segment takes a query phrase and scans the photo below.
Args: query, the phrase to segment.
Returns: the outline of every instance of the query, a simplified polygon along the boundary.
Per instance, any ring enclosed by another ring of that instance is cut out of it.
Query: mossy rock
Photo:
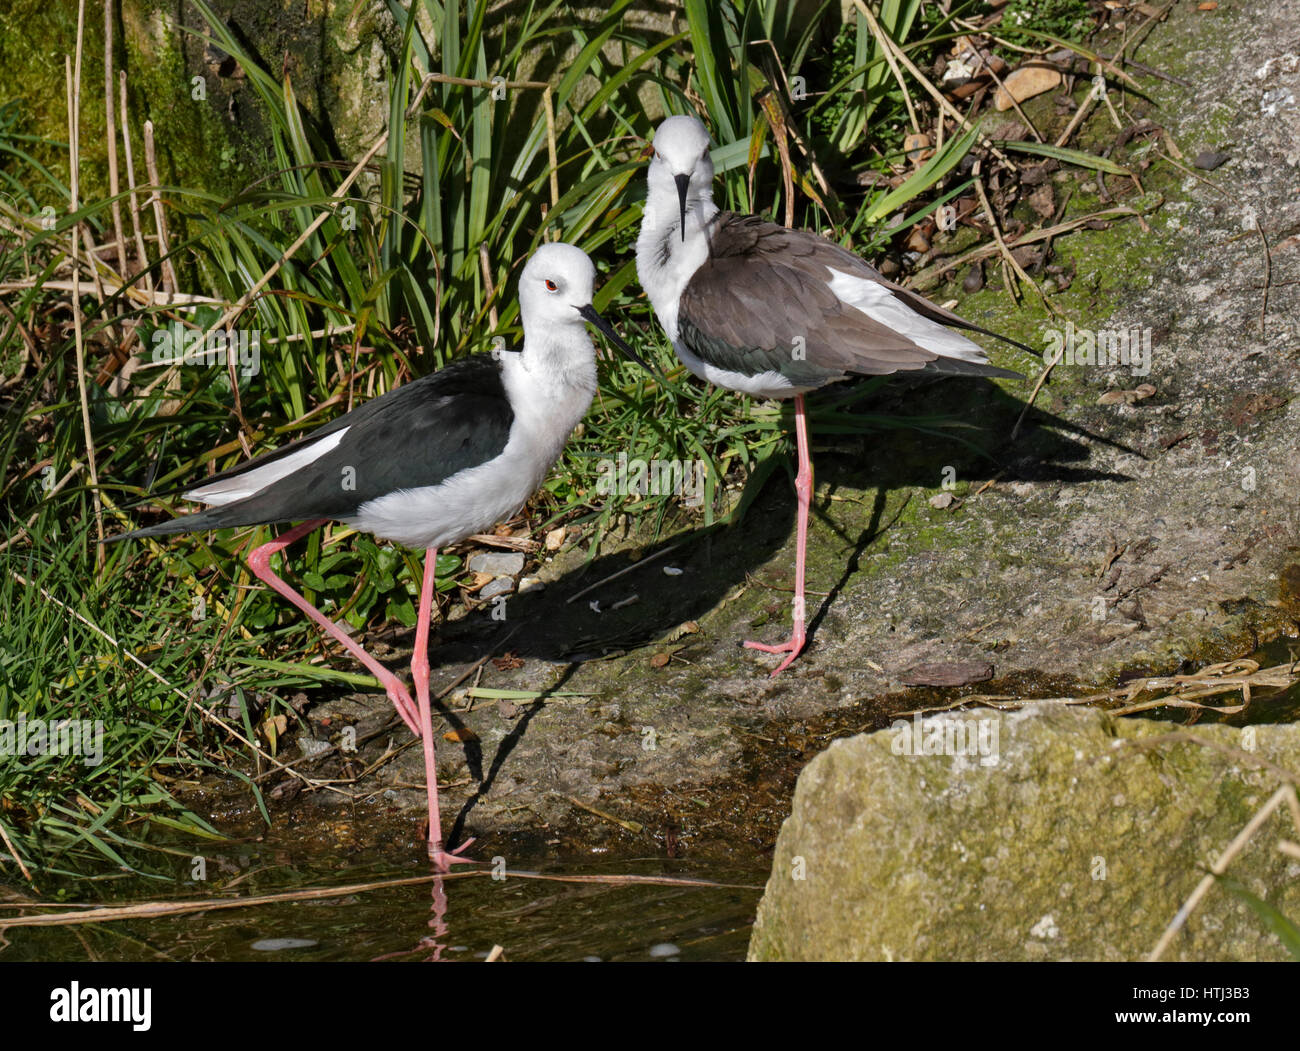
[[[897,728],[837,741],[806,768],[799,779],[791,816],[783,825],[749,951],[753,960],[1137,960],[1145,957],[1213,862],[1281,784],[1267,764],[1300,770],[1300,726],[1198,727],[1183,740],[1156,742],[1171,724],[1131,719],[1050,703],[1012,713],[973,711],[944,717],[968,746],[982,723],[994,747],[946,755],[895,754],[904,744]],[[1221,886],[1212,887],[1163,956],[1180,960],[1271,960],[1287,958],[1287,950],[1246,902]],[[1300,917],[1300,866],[1277,851],[1277,840],[1298,835],[1284,806],[1273,813],[1227,870],[1230,877],[1289,917]]]

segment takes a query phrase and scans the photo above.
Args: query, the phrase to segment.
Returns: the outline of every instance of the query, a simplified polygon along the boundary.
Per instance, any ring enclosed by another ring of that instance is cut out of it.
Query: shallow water
[[[1245,711],[1225,716],[1205,709],[1185,709],[1173,708],[1157,709],[1143,715],[1148,718],[1186,724],[1190,722],[1215,723],[1238,726],[1287,723],[1300,721],[1300,681],[1286,690],[1256,690]],[[1288,663],[1300,662],[1300,639],[1280,637],[1247,656],[1262,668],[1269,668]],[[1203,704],[1216,707],[1231,707],[1241,704],[1242,698],[1240,691],[1201,699]]]
[[[567,961],[743,960],[765,872],[726,870],[710,864],[650,859],[541,866],[543,874],[601,876],[633,874],[753,885],[752,889],[558,882],[515,877],[465,876],[303,901],[291,901],[168,917],[140,918],[64,927],[10,928],[0,961],[63,960],[208,960],[231,961],[482,960],[499,944],[508,960]],[[96,900],[68,896],[64,904],[122,904],[207,897],[263,895],[304,888],[335,887],[423,876],[416,866],[399,869],[381,862],[345,865],[285,863],[274,846],[263,843],[252,847],[222,844],[221,862],[242,871],[204,884],[164,884],[132,877],[98,882]]]

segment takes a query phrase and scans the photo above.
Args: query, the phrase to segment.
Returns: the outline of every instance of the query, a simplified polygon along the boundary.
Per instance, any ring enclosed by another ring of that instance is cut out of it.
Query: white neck
[[[689,280],[708,257],[708,227],[719,210],[707,188],[688,197],[684,239],[682,233],[680,203],[674,185],[663,187],[650,186],[637,243],[637,268],[639,281],[646,291],[656,315],[675,346],[678,338],[677,313],[681,294]]]
[[[579,325],[542,325],[539,331],[525,332],[524,346],[519,354],[502,354],[503,380],[518,422],[536,437],[544,439],[548,445],[556,439],[556,455],[571,431],[586,412],[597,388],[597,377],[594,348],[585,328]]]

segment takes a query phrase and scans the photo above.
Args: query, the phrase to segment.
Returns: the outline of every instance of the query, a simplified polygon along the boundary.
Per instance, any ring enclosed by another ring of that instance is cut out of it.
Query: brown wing
[[[788,229],[759,218],[723,212],[715,219],[710,240],[710,256],[685,287],[679,309],[679,334],[693,354],[718,367],[751,375],[768,370],[779,371],[798,386],[819,386],[853,373],[878,374],[932,368],[993,375],[1010,373],[975,361],[950,359],[917,344],[912,338],[842,302],[828,287],[828,267],[883,285],[906,309],[941,325],[987,332],[887,280],[857,256],[813,232]],[[795,349],[801,338],[804,357],[796,358]]]
[[[679,308],[679,335],[694,354],[717,367],[752,375],[770,370],[780,372],[798,386],[819,386],[854,373],[886,373],[923,368],[938,356],[839,300],[827,285],[827,266],[879,281],[879,275],[859,258],[815,234],[785,228],[753,216],[722,213],[715,219],[710,241],[710,256],[686,285]]]

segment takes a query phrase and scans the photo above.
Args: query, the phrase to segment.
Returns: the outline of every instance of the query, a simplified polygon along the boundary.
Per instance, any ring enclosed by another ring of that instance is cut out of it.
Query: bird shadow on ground
[[[576,665],[570,664],[554,683],[544,689],[534,701],[529,704],[496,749],[489,768],[485,774],[482,767],[482,750],[476,743],[472,751],[467,748],[467,763],[471,777],[477,786],[459,810],[448,835],[447,843],[454,844],[460,842],[469,816],[480,800],[490,792],[507,759],[522,740],[532,719],[541,711],[547,698],[563,688],[574,672]]]
[[[1135,450],[1037,409],[1030,410],[1014,443],[1007,440],[1025,404],[986,380],[907,377],[893,381],[852,407],[847,426],[842,412],[819,434],[817,396],[808,399],[815,482],[812,531],[831,529],[846,549],[843,571],[827,598],[810,610],[813,633],[872,545],[898,521],[906,499],[925,498],[908,490],[938,490],[948,472],[974,488],[989,480],[1065,484],[1102,480],[1123,484],[1129,476],[1088,466],[1090,443],[1107,444],[1134,454]],[[792,540],[795,521],[791,447],[786,471],[776,470],[739,525],[687,528],[637,546],[635,538],[550,582],[544,590],[510,597],[506,622],[492,620],[489,608],[481,609],[439,629],[439,646],[429,655],[442,667],[510,652],[522,658],[574,663],[615,655],[658,641],[676,628],[715,609],[734,588],[750,580]],[[783,595],[793,578],[793,550],[777,567]],[[857,433],[850,433],[853,415],[861,418]],[[925,417],[916,417],[918,404],[924,404]]]

